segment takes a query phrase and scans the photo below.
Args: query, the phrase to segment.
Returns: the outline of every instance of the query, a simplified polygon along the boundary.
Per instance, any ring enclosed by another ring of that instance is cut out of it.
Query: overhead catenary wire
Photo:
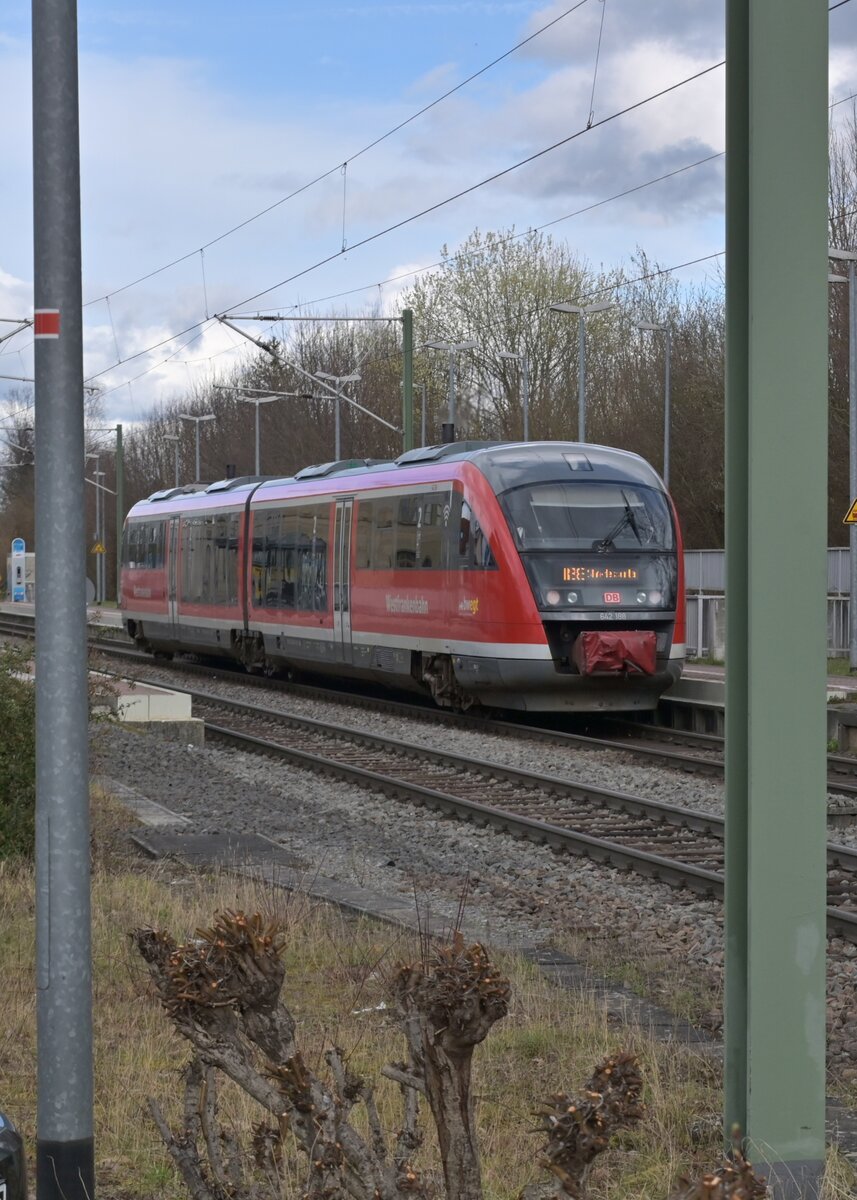
[[[724,157],[726,152],[719,151],[611,195],[583,206],[559,217],[497,239],[497,246],[503,246],[594,210],[684,173]],[[288,312],[362,293],[415,277],[440,268],[447,264],[450,259],[442,259],[435,262],[368,284],[287,306]],[[484,252],[479,249],[469,254],[459,250],[453,257],[454,262],[466,262],[472,257],[477,257]],[[258,314],[239,314],[246,319]],[[287,315],[281,318],[287,321]]]
[[[588,125],[591,125],[594,119],[594,109],[595,93],[602,41],[606,8],[606,0],[600,0],[601,6],[601,18],[597,43],[594,66],[592,86],[590,100]]]
[[[106,295],[115,296],[172,268],[193,257],[197,253],[217,244],[323,181],[373,149],[511,56],[589,2],[591,0],[578,0],[574,4],[475,72],[348,156],[338,163],[251,216],[241,221],[205,243],[199,248],[185,253],[131,281],[111,291]],[[101,296],[85,302],[84,308],[96,303],[107,296]]]
[[[481,188],[607,124],[709,74],[724,65],[724,59],[699,71],[617,111],[588,126],[582,127],[573,133],[476,183],[430,206],[362,239],[349,248],[352,251],[377,240]],[[235,304],[228,306],[227,311],[244,306],[313,271],[341,256],[342,251],[337,251],[281,281]],[[187,333],[194,331],[206,323],[204,319],[150,347],[130,355],[114,364],[88,376],[89,380],[97,378],[122,365],[153,351]]]
[[[430,212],[434,211],[470,192],[495,180],[559,147],[572,141],[593,129],[597,129],[603,125],[658,98],[723,66],[725,62],[722,60],[648,97],[580,130],[560,141],[466,189],[411,216],[354,244],[350,249],[354,250],[416,220]],[[718,152],[661,176],[628,189],[604,200],[595,202],[565,216],[546,223],[539,228],[546,228],[550,225],[587,211],[656,183],[707,162],[723,156],[723,152]],[[263,291],[256,294],[230,308],[242,307],[297,279],[341,256],[340,251],[327,257]],[[199,328],[208,322],[204,320],[189,327],[151,347],[114,364],[89,378],[95,378],[131,361],[153,351],[183,335]],[[352,289],[309,303],[318,303],[375,287],[381,284],[374,283],[357,289]],[[850,100],[857,98],[857,93],[852,93],[830,104],[831,109]],[[429,267],[405,273],[386,282],[390,282],[433,268]],[[136,379],[156,368],[152,367],[141,373]],[[174,356],[170,355],[157,366]],[[296,304],[293,308],[301,307]],[[443,264],[437,263],[435,267]]]
[[[723,59],[682,80],[579,130],[563,139],[465,189],[363,239],[353,246],[352,250],[374,241],[508,174],[554,150],[573,141],[581,136],[684,86],[725,65]],[[340,251],[329,256],[229,308],[242,307],[334,260],[344,252]],[[96,378],[122,365],[157,349],[185,333],[199,328],[207,322],[202,321],[149,348],[116,363],[89,377]],[[833,107],[852,97],[845,97],[829,107]]]
[[[351,251],[371,243],[496,181],[593,131],[598,129],[699,79],[724,66],[726,60],[720,60],[658,91],[574,132],[544,148],[437,202],[356,242],[350,247]],[[332,254],[272,285],[228,307],[225,311],[244,306],[313,271],[341,256],[341,251]]]
[[[353,162],[483,75],[582,7],[591,0],[578,0],[575,3],[493,60],[358,150],[350,154],[344,162]],[[339,163],[251,216],[241,221],[205,243],[199,249],[204,250],[224,240],[334,174],[343,164]],[[194,256],[199,250],[192,250],[113,290],[107,294],[114,296],[154,277]],[[847,4],[851,0],[839,0],[828,8],[829,13]],[[85,308],[106,297],[100,296],[84,303]],[[604,12],[602,8],[601,31],[603,32]],[[600,31],[598,46],[600,54],[601,36]],[[593,99],[595,83],[593,79]]]

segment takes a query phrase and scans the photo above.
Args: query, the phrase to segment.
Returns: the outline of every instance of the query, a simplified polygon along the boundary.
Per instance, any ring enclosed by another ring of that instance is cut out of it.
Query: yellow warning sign
[[[102,554],[106,553],[104,545],[97,541],[91,548],[90,553],[95,554]],[[857,517],[854,517],[855,521],[857,521]]]
[[[848,511],[846,515],[843,519],[843,523],[848,524],[857,524],[857,499],[855,499]]]

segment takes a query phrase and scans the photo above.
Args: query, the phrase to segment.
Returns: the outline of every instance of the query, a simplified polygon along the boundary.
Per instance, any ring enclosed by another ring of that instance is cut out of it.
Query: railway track
[[[295,765],[550,847],[716,897],[723,895],[724,823],[720,817],[571,780],[450,753],[355,728],[282,713],[242,701],[216,699],[189,689],[178,689],[189,693],[212,741],[287,761]],[[828,844],[828,932],[857,943],[857,849]]]
[[[241,667],[224,662],[214,665],[182,658],[174,663],[177,669],[206,678],[222,679],[234,673],[243,686],[254,686],[267,690],[279,690],[297,697],[445,725],[556,746],[591,751],[624,752],[647,764],[720,779],[724,778],[724,739],[718,736],[669,729],[617,717],[574,718],[600,731],[596,734],[554,728],[556,718],[546,717],[542,724],[531,724],[532,719],[498,718],[490,715],[456,714],[438,708],[430,701],[406,700],[340,687],[301,683],[247,674]],[[857,759],[835,754],[828,755],[828,791],[853,801],[830,815],[835,820],[849,820],[857,816]],[[157,660],[135,649],[118,629],[114,635],[92,637],[91,646],[110,656],[168,671],[173,667],[169,660]],[[32,618],[0,616],[0,636],[32,636]],[[609,736],[603,736],[604,729],[617,731]]]
[[[173,684],[174,689],[191,695],[197,715],[204,717],[208,739],[270,756],[401,799],[621,869],[633,871],[707,895],[723,896],[724,828],[723,818],[573,780],[449,753],[359,729],[280,712],[239,700],[228,700]],[[490,719],[458,716],[409,702],[364,697],[305,685],[283,684],[285,690],[323,700],[337,699],[346,705],[364,702],[372,709],[497,733],[586,747],[637,750],[629,743]],[[827,852],[828,932],[857,943],[857,850],[830,843]],[[99,648],[135,661],[152,662],[147,655],[98,641]],[[223,677],[224,670],[182,661],[182,668],[207,676]],[[658,762],[673,765],[684,756],[646,745]],[[714,774],[723,761],[699,759],[692,767]],[[0,633],[23,634],[21,623],[0,622]],[[277,681],[257,679],[258,685],[269,687]]]

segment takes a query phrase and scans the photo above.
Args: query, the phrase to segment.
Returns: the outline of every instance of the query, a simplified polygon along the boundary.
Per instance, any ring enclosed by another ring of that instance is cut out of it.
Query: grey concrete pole
[[[179,482],[180,478],[179,463],[179,445],[177,441],[175,444],[175,486],[177,489],[180,485]]]
[[[96,455],[95,462],[94,478],[96,483],[95,492],[95,539],[96,545],[100,543],[100,511],[101,505],[99,481],[99,476],[100,458]],[[98,603],[100,598],[100,572],[99,557],[96,553],[95,558],[95,602]]]
[[[426,403],[427,391],[426,382],[421,382],[421,442],[422,446],[426,446],[427,428],[427,422]]]
[[[849,475],[850,505],[857,499],[857,265],[851,257],[849,263]],[[857,526],[850,524],[849,533],[851,580],[851,598],[849,604],[849,663],[852,671],[857,670]]]
[[[671,330],[665,326],[665,388],[664,411],[664,442],[663,465],[663,478],[665,486],[669,489],[670,473],[670,441],[671,407],[670,389],[671,383]]]
[[[335,399],[335,444],[334,457],[335,461],[341,461],[341,418],[340,399],[338,394]]]
[[[579,351],[578,374],[578,441],[582,443],[586,440],[585,378],[585,315],[582,310],[579,314]]]
[[[195,482],[201,482],[200,445],[200,423],[199,419],[194,419],[195,433]]]
[[[529,441],[529,373],[528,362],[526,354],[521,354],[522,390],[523,430],[523,442]]]
[[[39,1200],[91,1200],[94,1195],[93,1080],[87,652],[86,637],[86,547],[82,341],[77,23],[75,0],[32,0],[36,490],[36,542],[40,558],[36,595],[36,938],[37,1100],[36,1184]]]

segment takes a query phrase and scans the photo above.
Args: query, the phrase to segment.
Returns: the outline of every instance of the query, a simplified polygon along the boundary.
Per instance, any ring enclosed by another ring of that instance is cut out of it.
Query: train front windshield
[[[659,491],[635,484],[559,481],[518,487],[500,497],[540,607],[548,609],[570,608],[675,609],[677,579],[676,542],[671,512],[666,497]]]

